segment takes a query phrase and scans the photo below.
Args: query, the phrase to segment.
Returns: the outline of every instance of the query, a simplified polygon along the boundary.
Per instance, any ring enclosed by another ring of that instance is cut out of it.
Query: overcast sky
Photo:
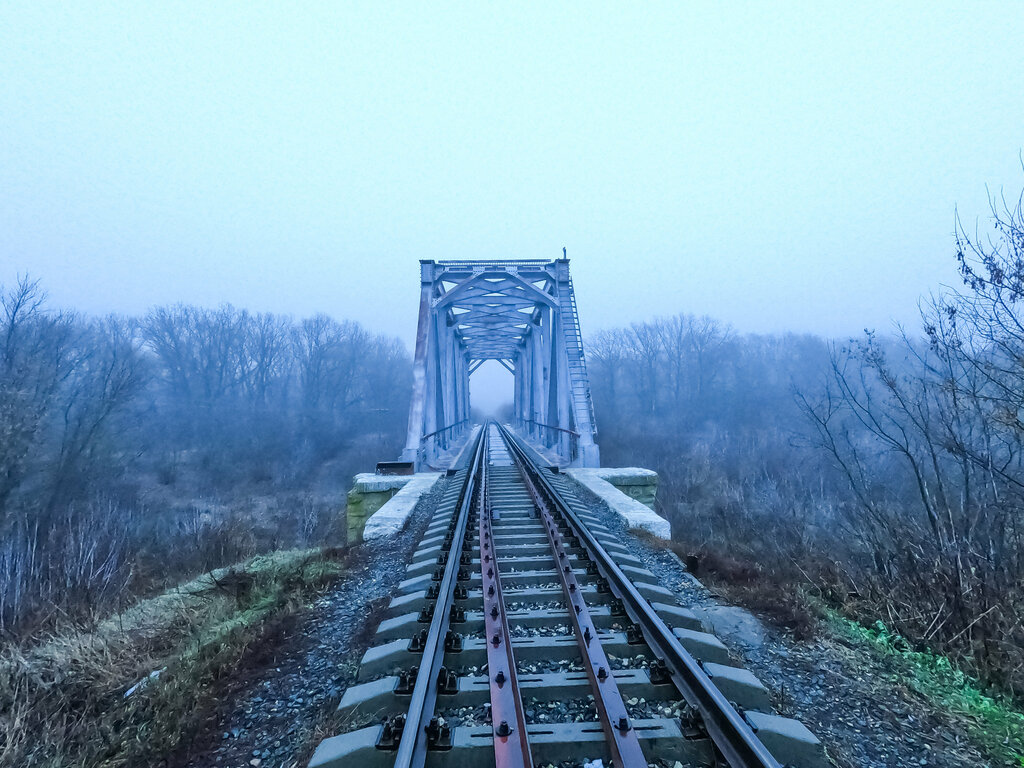
[[[954,279],[952,235],[956,205],[967,222],[988,226],[986,187],[1018,194],[1024,182],[1018,155],[1024,145],[1024,3],[904,4],[833,4],[480,4],[419,9],[425,4],[281,3],[0,3],[0,284],[26,272],[42,280],[54,303],[93,312],[139,313],[152,305],[182,301],[304,315],[322,310],[413,341],[420,258],[554,258],[568,247],[585,332],[681,311],[717,316],[744,331],[811,331],[838,336],[913,319],[918,296]]]

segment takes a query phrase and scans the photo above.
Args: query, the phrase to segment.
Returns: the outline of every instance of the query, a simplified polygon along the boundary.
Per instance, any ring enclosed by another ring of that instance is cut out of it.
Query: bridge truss
[[[600,466],[596,427],[575,296],[567,258],[554,260],[464,261],[421,261],[421,292],[414,367],[414,384],[404,461],[415,461],[417,468],[430,465],[468,428],[470,416],[469,378],[487,360],[496,360],[514,375],[513,409],[516,429],[547,450],[564,466]]]

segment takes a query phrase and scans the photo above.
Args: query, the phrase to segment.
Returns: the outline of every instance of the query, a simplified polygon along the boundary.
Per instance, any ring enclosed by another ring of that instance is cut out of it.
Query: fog
[[[914,318],[919,294],[956,279],[949,257],[955,207],[969,225],[988,214],[986,192],[1018,182],[1024,75],[1019,49],[1024,13],[1005,5],[861,4],[823,14],[817,4],[744,4],[741,14],[706,5],[594,6],[507,8],[454,5],[429,10],[374,3],[299,8],[245,4],[78,5],[9,2],[0,13],[0,283],[27,272],[42,280],[55,303],[95,313],[133,313],[177,301],[301,315],[322,311],[413,342],[419,258],[556,258],[564,245],[572,261],[585,333],[682,311],[715,316],[744,332],[809,331],[838,336]]]
[[[720,601],[749,609],[773,629],[747,658],[769,664],[772,706],[805,719],[842,764],[1024,765],[1024,316],[1024,5],[1017,3],[742,3],[546,4],[280,3],[7,3],[0,4],[0,766],[304,764],[317,739],[372,714],[336,707],[386,607],[416,537],[460,482],[444,457],[418,452],[416,466],[439,474],[401,534],[363,543],[363,525],[386,492],[361,490],[352,477],[402,453],[408,424],[422,260],[570,258],[603,467],[650,467],[660,485],[628,488],[671,525],[671,538],[621,536],[650,565],[672,549]],[[571,423],[561,400],[534,397],[518,427],[579,447],[587,401],[575,398]],[[470,380],[474,416],[509,414],[512,378],[490,360]],[[574,328],[556,354],[582,393]],[[460,493],[483,511],[511,497]],[[426,431],[442,444],[462,429],[462,410],[457,423]],[[672,576],[681,605],[699,592]],[[579,501],[620,528],[582,489]],[[434,625],[454,613],[423,603]],[[243,687],[258,695],[240,722]]]

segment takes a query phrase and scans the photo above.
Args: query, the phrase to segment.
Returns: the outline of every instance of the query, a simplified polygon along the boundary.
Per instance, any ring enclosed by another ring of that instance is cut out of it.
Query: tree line
[[[238,534],[245,521],[218,537],[207,534],[225,523],[198,509],[169,511],[168,497],[220,500],[295,492],[297,526],[317,501],[300,492],[322,485],[342,488],[353,470],[397,450],[407,411],[412,365],[401,342],[321,314],[299,320],[224,306],[215,310],[185,305],[156,308],[139,318],[92,318],[50,307],[39,283],[26,278],[0,292],[0,630],[36,625],[55,615],[80,615],[161,579],[220,564],[239,553]],[[295,545],[297,532],[279,531],[262,546]],[[320,518],[340,515],[337,503],[331,510],[317,509]]]
[[[596,334],[587,347],[604,462],[611,465],[640,462],[660,471],[662,512],[673,522],[673,537],[723,572],[766,591],[754,600],[768,610],[784,610],[793,595],[845,611],[869,623],[880,620],[917,645],[945,653],[991,684],[1020,695],[1024,690],[1024,217],[1020,203],[993,210],[994,236],[981,240],[957,228],[956,257],[963,282],[922,302],[920,330],[867,335],[842,343],[809,336],[745,336],[710,318],[681,315]]]

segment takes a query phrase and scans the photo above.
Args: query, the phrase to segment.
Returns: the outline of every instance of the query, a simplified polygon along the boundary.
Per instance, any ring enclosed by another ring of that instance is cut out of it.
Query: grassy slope
[[[893,659],[901,670],[903,678],[909,687],[921,694],[937,708],[948,711],[963,718],[972,740],[999,765],[1024,765],[1024,714],[1016,710],[1010,702],[987,695],[976,681],[953,666],[947,658],[927,652],[915,651],[905,639],[891,632],[880,622],[868,629],[834,611],[825,609],[825,620],[829,629],[852,645]]]
[[[232,671],[245,658],[247,650],[260,641],[269,625],[307,603],[309,596],[340,575],[343,569],[336,552],[315,549],[276,552],[217,570],[138,604],[87,631],[70,629],[28,649],[10,646],[0,650],[0,766],[108,768],[158,764],[161,757],[175,751],[183,737],[200,721],[213,696],[216,681]],[[129,696],[125,692],[143,680]]]
[[[972,741],[998,765],[1024,766],[1024,714],[1010,702],[986,694],[979,682],[955,667],[947,657],[914,650],[905,639],[891,632],[879,621],[873,628],[867,628],[807,595],[799,583],[773,580],[772,575],[756,570],[724,553],[711,551],[705,553],[701,578],[722,592],[729,601],[754,611],[793,633],[796,639],[806,639],[821,631],[828,631],[864,652],[885,656],[896,663],[909,686],[922,695],[939,711],[947,711],[963,721]],[[666,542],[634,528],[632,533],[653,547],[670,549],[683,558],[691,550],[679,542]]]

